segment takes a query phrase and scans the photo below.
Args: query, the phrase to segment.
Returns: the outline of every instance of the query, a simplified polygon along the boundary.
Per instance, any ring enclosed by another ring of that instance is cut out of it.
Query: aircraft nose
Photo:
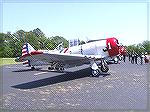
[[[119,44],[118,40],[114,37],[110,38],[107,38],[106,43],[108,50],[108,52],[110,56],[115,56],[119,54]]]

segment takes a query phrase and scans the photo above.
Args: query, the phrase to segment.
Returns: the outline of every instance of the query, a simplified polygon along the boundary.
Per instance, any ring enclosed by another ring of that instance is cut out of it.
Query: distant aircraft
[[[35,50],[29,43],[25,43],[23,46],[22,51],[22,55],[21,57],[17,57],[16,60],[18,62],[25,62],[22,64],[26,64],[32,68],[30,69],[35,69],[35,66],[48,65],[48,69],[51,70],[64,71],[65,67],[66,68],[77,66],[80,66],[84,64],[89,64],[91,68],[92,76],[97,77],[95,76],[99,76],[100,72],[108,72],[109,68],[108,65],[110,60],[119,61],[115,59],[117,58],[115,57],[119,55],[119,45],[118,40],[114,37],[110,38],[102,39],[88,41],[88,42],[82,45],[74,46],[68,48],[64,48],[62,43],[57,46],[54,50]]]

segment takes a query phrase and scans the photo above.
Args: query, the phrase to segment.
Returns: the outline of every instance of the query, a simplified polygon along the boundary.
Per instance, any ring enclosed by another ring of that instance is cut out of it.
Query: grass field
[[[0,58],[0,66],[4,65],[13,64],[17,64],[17,62],[15,62],[15,58]]]

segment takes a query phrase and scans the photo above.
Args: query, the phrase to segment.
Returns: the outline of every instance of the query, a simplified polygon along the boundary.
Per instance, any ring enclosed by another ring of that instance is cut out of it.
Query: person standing
[[[132,57],[130,52],[128,55],[129,61],[131,61],[131,57]]]
[[[149,63],[149,57],[146,51],[144,58],[145,62],[145,63]]]
[[[132,53],[131,56],[131,63],[134,64],[134,53]]]
[[[124,63],[126,59],[126,55],[124,53],[123,58]]]
[[[140,56],[141,66],[143,63],[144,53],[141,53]]]
[[[135,62],[136,65],[137,63],[138,54],[136,52],[134,56]]]

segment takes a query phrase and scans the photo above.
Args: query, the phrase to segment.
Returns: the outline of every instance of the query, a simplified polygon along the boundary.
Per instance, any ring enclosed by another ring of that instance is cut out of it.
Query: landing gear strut
[[[64,71],[64,68],[62,64],[55,63],[49,67],[48,66],[48,70],[54,70],[62,72]]]
[[[97,70],[92,70],[92,77],[97,77],[101,74],[100,73],[99,69],[95,69]]]
[[[53,67],[48,67],[48,70],[53,70],[55,68]]]
[[[93,77],[98,77],[99,76],[101,71],[106,73],[107,71],[108,73],[109,67],[105,60],[101,60],[101,65],[99,66],[93,61],[91,62],[92,76]]]
[[[102,60],[102,64],[100,68],[102,72],[106,72],[104,73],[108,72],[109,68],[109,67],[105,60]]]
[[[98,77],[100,75],[100,71],[97,65],[93,60],[91,63],[92,75],[91,73],[92,77]]]

